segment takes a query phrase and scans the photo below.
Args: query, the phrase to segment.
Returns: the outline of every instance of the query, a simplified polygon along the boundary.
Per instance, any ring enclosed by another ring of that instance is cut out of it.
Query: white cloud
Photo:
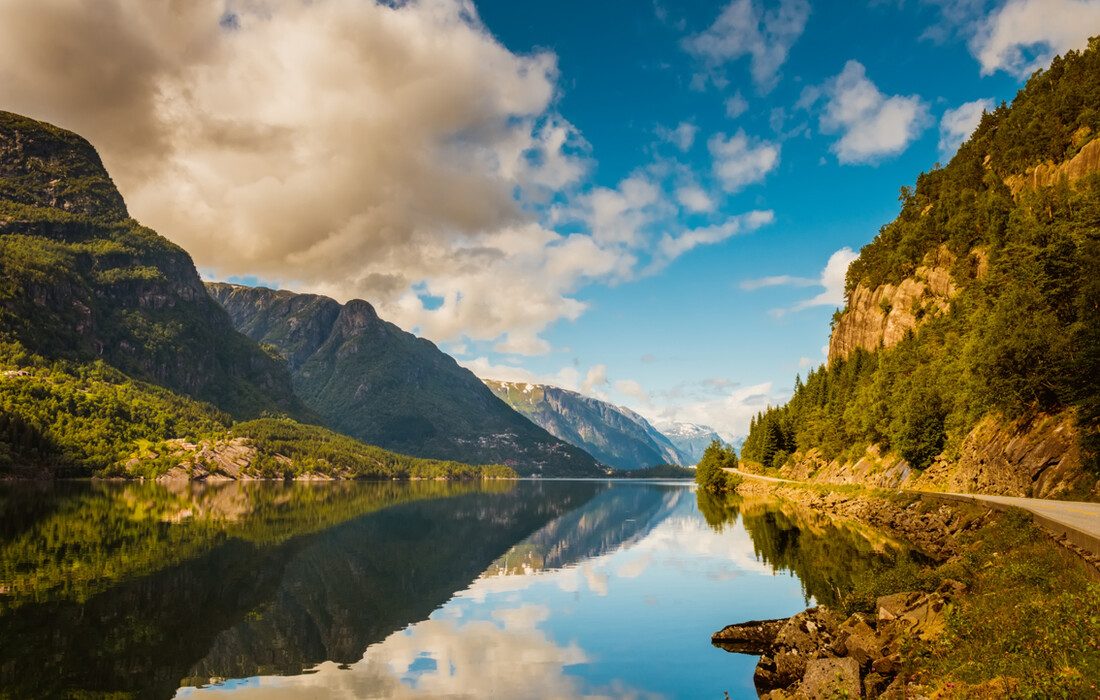
[[[818,306],[833,306],[840,307],[844,305],[844,297],[846,274],[851,263],[858,258],[858,254],[846,246],[832,254],[820,276],[820,283],[824,290],[813,298],[799,302],[791,310],[796,311]]]
[[[751,75],[760,92],[768,92],[777,84],[780,70],[787,59],[790,49],[803,32],[810,12],[810,3],[806,0],[780,0],[778,7],[767,8],[754,0],[732,0],[721,12],[713,24],[703,32],[684,39],[683,46],[689,52],[705,61],[712,72],[726,63],[748,56],[751,61]],[[710,76],[717,85],[722,80],[720,76]]]
[[[738,91],[724,102],[727,116],[734,119],[738,118],[743,114],[748,111],[749,107],[748,101],[744,98],[740,91]]]
[[[999,70],[1005,71],[1019,77],[1025,77],[1037,69],[1045,67],[1054,56],[1068,50],[1085,48],[1090,36],[1097,34],[1100,27],[1100,3],[1095,0],[1010,0],[979,24],[969,44],[971,52],[980,62],[982,75],[990,75]]]
[[[539,375],[525,368],[513,365],[501,364],[494,365],[487,357],[479,357],[471,360],[458,360],[459,364],[472,372],[479,378],[501,381],[547,385],[554,386],[573,391],[579,391],[580,383],[580,374],[576,368],[569,366],[563,368],[556,373],[552,374]]]
[[[697,126],[687,122],[681,122],[678,126],[672,129],[662,126],[657,127],[656,132],[659,138],[672,144],[678,148],[681,152],[687,152],[692,147],[698,128]]]
[[[710,426],[724,439],[731,442],[746,436],[751,418],[769,405],[777,405],[783,397],[773,396],[773,384],[769,382],[751,386],[734,388],[719,396],[696,401],[678,402],[661,406],[640,407],[639,411],[652,423],[684,422]]]
[[[617,380],[614,385],[619,392],[636,400],[644,404],[649,403],[650,399],[649,395],[636,380]]]
[[[784,286],[807,287],[817,285],[822,287],[824,291],[809,299],[803,300],[794,305],[789,311],[798,311],[814,307],[831,305],[839,307],[844,306],[844,295],[847,269],[858,256],[852,249],[845,247],[833,252],[817,280],[787,275],[776,276],[744,281],[739,285],[741,289],[748,291],[775,286]],[[768,312],[777,317],[785,315],[788,311],[784,309],[774,309]]]
[[[708,148],[713,160],[713,170],[727,192],[736,192],[751,184],[761,182],[769,172],[779,164],[780,145],[752,138],[751,141],[742,128],[737,133],[727,139],[725,135],[720,133],[713,136],[708,140]]]
[[[813,365],[813,361],[809,358],[805,357],[801,357],[798,362],[797,365],[799,369],[805,369],[809,368]]]
[[[491,35],[468,0],[413,0],[391,3],[354,0],[231,2],[235,20],[223,23],[227,0],[194,0],[184,3],[108,0],[92,3],[43,0],[32,3],[0,3],[0,91],[6,108],[75,129],[94,143],[137,218],[188,249],[201,269],[212,277],[255,276],[286,288],[371,301],[383,317],[440,343],[492,342],[502,352],[537,354],[550,349],[542,335],[555,321],[578,319],[589,307],[576,296],[585,286],[631,279],[656,251],[656,228],[677,231],[680,207],[645,176],[627,179],[614,190],[590,187],[590,147],[555,107],[560,90],[556,56],[546,51],[515,55]],[[552,202],[579,202],[584,230],[565,234],[554,229]],[[694,138],[693,126],[676,129],[680,147]],[[685,201],[701,207],[698,195]]]
[[[591,395],[599,393],[597,390],[608,384],[607,372],[607,368],[605,364],[599,364],[589,368],[584,381],[581,387],[581,392],[585,394]]]
[[[981,99],[965,103],[956,108],[946,110],[941,118],[939,148],[941,156],[946,159],[951,157],[962,143],[971,135],[980,122],[983,112],[992,111],[994,104],[992,99]]]
[[[856,61],[849,61],[841,73],[826,83],[824,91],[827,101],[820,121],[821,131],[832,134],[841,133],[841,139],[832,145],[832,149],[841,163],[872,163],[888,156],[902,153],[928,124],[928,107],[918,95],[885,97],[868,78],[863,65]]]
[[[698,186],[689,185],[677,188],[676,193],[676,200],[683,208],[692,213],[696,213],[709,212],[714,210],[715,204],[708,194]]]

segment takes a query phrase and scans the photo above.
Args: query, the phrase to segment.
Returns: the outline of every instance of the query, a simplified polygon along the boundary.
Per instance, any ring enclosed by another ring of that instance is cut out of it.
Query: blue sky
[[[795,375],[820,363],[847,263],[897,212],[897,190],[952,153],[986,107],[1011,99],[1031,71],[1100,32],[1100,0],[885,0],[863,4],[818,0],[534,2],[441,0],[377,3],[367,0],[197,0],[183,5],[132,0],[105,0],[95,4],[45,0],[0,5],[0,107],[53,122],[83,134],[96,145],[136,218],[188,249],[205,278],[240,280],[373,302],[383,317],[429,338],[483,377],[551,382],[629,406],[654,420],[682,420],[713,425],[727,438],[743,436],[751,413],[787,397]]]

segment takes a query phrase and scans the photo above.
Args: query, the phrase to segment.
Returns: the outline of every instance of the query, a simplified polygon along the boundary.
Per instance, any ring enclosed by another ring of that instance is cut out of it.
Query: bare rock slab
[[[846,657],[842,658],[815,659],[808,662],[799,693],[809,700],[824,700],[828,698],[844,697],[857,698],[861,696],[860,665],[855,659]]]

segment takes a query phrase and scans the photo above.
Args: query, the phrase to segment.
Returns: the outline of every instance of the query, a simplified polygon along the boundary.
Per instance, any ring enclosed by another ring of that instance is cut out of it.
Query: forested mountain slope
[[[324,296],[216,283],[206,285],[211,295],[226,308],[236,328],[254,340],[271,347],[287,359],[297,394],[335,430],[381,447],[417,456],[480,463],[505,463],[525,475],[564,476],[600,476],[605,472],[588,453],[556,438],[511,409],[469,372],[429,341],[417,337],[379,318],[370,303],[356,299],[342,305]]]
[[[1086,493],[1095,487],[1100,406],[1100,119],[1100,43],[1094,38],[1086,51],[1068,53],[1031,78],[1012,103],[988,113],[949,164],[918,176],[915,187],[902,187],[900,216],[884,227],[848,270],[846,307],[835,315],[828,364],[798,382],[790,403],[758,414],[743,448],[743,458],[800,477],[893,486],[904,482],[927,488],[1042,496]]]
[[[0,338],[47,359],[86,363],[100,360],[136,379],[151,382],[213,404],[239,418],[257,417],[265,411],[304,417],[310,414],[294,395],[286,368],[234,330],[227,314],[206,293],[188,253],[129,217],[124,203],[92,146],[81,137],[53,126],[0,111]]]
[[[504,467],[482,470],[464,465],[404,457],[289,418],[320,421],[295,395],[284,363],[235,330],[225,310],[207,294],[188,253],[133,220],[93,147],[81,137],[54,126],[0,111],[0,476],[160,476],[170,471],[184,478],[261,476],[402,477],[514,475]]]
[[[669,439],[654,428],[641,416],[631,410],[554,386],[485,380],[485,384],[501,399],[555,436],[587,451],[605,464],[619,469],[630,470],[665,464],[683,465],[693,463],[678,450]]]

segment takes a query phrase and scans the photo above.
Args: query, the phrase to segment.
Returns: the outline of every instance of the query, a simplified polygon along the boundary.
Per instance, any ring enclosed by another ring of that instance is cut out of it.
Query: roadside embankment
[[[836,697],[958,699],[1029,697],[1099,697],[1100,657],[1100,586],[1088,564],[1062,547],[1052,546],[1052,537],[1021,510],[998,512],[982,504],[954,503],[917,494],[886,494],[851,488],[832,493],[820,488],[746,480],[737,491],[754,496],[769,494],[837,517],[855,520],[911,542],[932,559],[926,566],[901,558],[860,578],[833,609],[821,605],[787,619],[735,623],[714,634],[713,643],[732,652],[761,655],[754,678],[759,695],[774,700]]]

